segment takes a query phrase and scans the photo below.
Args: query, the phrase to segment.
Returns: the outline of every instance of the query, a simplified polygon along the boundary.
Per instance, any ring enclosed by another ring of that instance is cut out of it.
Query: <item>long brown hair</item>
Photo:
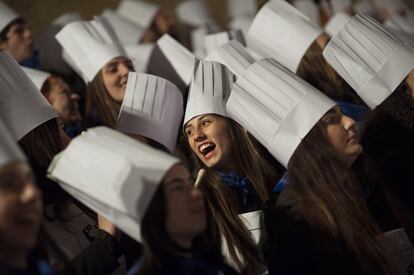
[[[202,189],[210,211],[217,226],[218,236],[222,236],[226,241],[231,259],[235,262],[241,272],[247,274],[256,274],[260,273],[263,262],[253,239],[241,220],[238,216],[240,213],[240,207],[229,188],[223,181],[218,172],[213,169],[209,169],[202,163],[191,149],[187,149],[192,153],[190,153],[195,172],[202,168],[206,169],[208,172]],[[222,118],[226,120],[227,130],[233,145],[232,152],[232,156],[238,163],[240,170],[245,172],[245,175],[263,202],[267,201],[271,195],[272,189],[279,178],[277,171],[276,165],[272,166],[270,162],[264,158],[256,144],[243,128],[234,121],[227,118]]]
[[[361,191],[361,185],[346,164],[338,158],[335,150],[330,143],[326,134],[326,127],[324,123],[319,121],[302,141],[294,153],[288,165],[289,177],[289,183],[284,191],[294,202],[300,216],[311,226],[337,239],[342,239],[350,250],[354,252],[363,269],[369,274],[390,274],[392,269],[386,256],[385,249],[376,241],[375,237],[380,231],[377,224],[373,221]]]
[[[93,80],[87,84],[86,106],[85,115],[85,122],[84,127],[85,129],[91,127],[96,126],[97,123],[111,128],[115,128],[117,119],[121,104],[117,102],[110,97],[108,92],[104,84],[102,70],[100,70]]]
[[[307,50],[298,67],[297,74],[306,81],[329,97],[334,100],[338,100],[353,104],[366,105],[356,93],[325,60],[322,54],[322,49],[315,40]]]

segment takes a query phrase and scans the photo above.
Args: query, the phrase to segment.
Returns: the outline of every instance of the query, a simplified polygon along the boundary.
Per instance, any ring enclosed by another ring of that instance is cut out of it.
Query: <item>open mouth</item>
[[[198,147],[199,151],[207,161],[209,159],[214,155],[214,149],[215,151],[216,145],[214,143],[210,142],[205,142]]]

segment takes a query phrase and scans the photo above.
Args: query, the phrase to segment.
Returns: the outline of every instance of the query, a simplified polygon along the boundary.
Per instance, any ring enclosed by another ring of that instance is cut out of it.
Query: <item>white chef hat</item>
[[[85,21],[81,21],[73,22],[65,26],[56,36],[56,38],[71,59],[82,72],[81,75],[87,78],[87,80],[92,81],[96,75],[106,63],[114,58],[126,55],[125,51],[121,45],[112,28],[106,18],[99,17],[95,17],[95,20],[89,22]]]
[[[134,63],[134,67],[137,72],[145,72],[147,71],[147,67],[151,57],[151,55],[156,44],[152,43],[147,43],[145,44],[134,44],[124,45],[124,47],[128,55]]]
[[[37,70],[35,69],[22,66],[22,69],[35,85],[40,92],[43,86],[43,85],[46,81],[51,75],[52,74],[39,70]]]
[[[33,129],[45,122],[58,116],[51,106],[11,55],[6,51],[0,51],[0,107],[0,115],[15,140],[19,140]]]
[[[196,57],[200,59],[204,59],[206,56],[206,51],[204,39],[205,36],[211,33],[211,32],[208,27],[204,25],[196,28],[192,30],[190,34],[191,48],[193,53]]]
[[[189,85],[193,74],[196,61],[196,59],[192,53],[186,48],[169,35],[165,33],[156,43],[171,64],[174,69],[184,82],[187,85]]]
[[[319,14],[319,7],[311,0],[297,0],[293,2],[293,6],[306,16],[313,22],[319,24],[320,17]]]
[[[144,28],[144,29],[148,29],[151,25],[154,20],[156,15],[161,7],[155,4],[144,1],[134,0],[121,0],[117,9],[117,12],[121,15],[138,24]]]
[[[350,0],[330,0],[331,5],[334,12],[334,13],[343,12],[344,12],[348,10],[352,7],[352,1]]]
[[[198,27],[204,25],[210,24],[214,22],[210,15],[208,8],[203,0],[187,0],[179,3],[176,8],[176,14],[179,21],[184,24],[194,27]]]
[[[286,167],[292,155],[301,141],[324,114],[333,107],[336,103],[277,62],[271,59],[263,59],[250,66],[243,76],[235,83],[227,104],[227,110],[230,116],[248,131],[269,150],[278,161]]]
[[[193,118],[204,114],[215,114],[228,117],[225,105],[231,90],[232,80],[233,77],[230,71],[220,63],[207,61],[200,61],[198,64],[194,73],[187,101],[187,102],[183,127]]]
[[[253,18],[249,17],[238,17],[231,19],[228,24],[229,29],[237,29],[241,30],[244,36],[247,37],[248,31],[253,21]]]
[[[7,6],[4,2],[0,1],[0,32],[4,30],[12,21],[20,17],[17,13]]]
[[[256,61],[251,57],[242,44],[236,40],[232,40],[218,48],[212,52],[207,56],[206,60],[210,61],[214,61],[222,64],[226,66],[232,73],[238,77],[242,77],[242,76],[248,67]]]
[[[245,45],[245,39],[242,32],[239,30],[229,30],[231,31],[222,32],[211,34],[204,36],[204,42],[207,56],[209,54],[217,48],[232,40],[234,40],[238,41],[242,44]]]
[[[394,32],[401,33],[399,32],[405,33],[408,35],[414,36],[414,27],[412,23],[405,18],[397,14],[396,14],[392,16],[392,18],[387,19],[383,24],[388,30],[394,33]]]
[[[123,17],[117,13],[110,9],[105,9],[101,15],[106,18],[112,26],[121,43],[126,44],[131,43],[138,43],[142,38],[144,34],[145,30],[141,26],[127,18]]]
[[[378,22],[368,16],[356,15],[333,37],[323,52],[324,57],[329,63],[348,83],[371,108],[374,108],[387,98],[397,87],[404,79],[414,67],[414,51],[396,37],[389,32]]]
[[[71,12],[68,12],[63,14],[56,18],[52,21],[52,25],[58,26],[62,28],[70,23],[83,20],[81,15],[79,12],[75,11]]]
[[[142,241],[140,229],[142,221],[153,197],[158,189],[165,174],[173,165],[179,162],[179,160],[159,150],[154,149],[119,132],[105,127],[96,127],[88,130],[81,135],[73,139],[67,148],[56,156],[48,170],[48,176],[59,183],[62,187],[78,200],[116,225],[119,229],[138,241]]]
[[[292,72],[296,72],[302,58],[309,47],[322,32],[322,29],[299,11],[288,3],[282,0],[274,0],[268,2],[258,13],[251,26],[247,38],[247,42],[248,46],[259,54],[264,57],[270,57],[275,59],[283,65],[290,69]]]
[[[335,15],[331,17],[327,24],[326,24],[324,28],[326,33],[332,37],[333,36],[339,31],[340,31],[343,26],[350,20],[351,16],[345,13],[346,12],[342,12],[338,11],[340,12],[335,13]]]
[[[227,6],[228,14],[229,18],[246,17],[253,17],[257,11],[257,5],[256,0],[227,0]]]
[[[122,132],[129,134],[137,134],[154,140],[166,147],[170,152],[174,152],[177,140],[178,133],[183,114],[183,96],[176,86],[167,80],[153,75],[129,72],[128,79],[125,95],[118,118],[116,128]]]
[[[0,118],[0,167],[9,163],[10,162],[17,160],[25,160],[25,157],[23,153],[17,144],[16,140],[14,139],[4,123]]]

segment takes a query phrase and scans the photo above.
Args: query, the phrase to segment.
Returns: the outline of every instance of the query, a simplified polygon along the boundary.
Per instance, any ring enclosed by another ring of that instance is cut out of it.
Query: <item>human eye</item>
[[[185,132],[188,137],[191,137],[194,131],[192,128],[187,128]]]
[[[208,119],[203,119],[201,123],[201,124],[203,127],[207,126],[212,122]]]

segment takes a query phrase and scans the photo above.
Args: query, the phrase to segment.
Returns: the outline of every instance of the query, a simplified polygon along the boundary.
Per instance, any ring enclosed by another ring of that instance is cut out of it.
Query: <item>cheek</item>
[[[342,128],[343,127],[333,126],[328,126],[327,129],[327,134],[328,138],[331,143],[336,149],[343,150],[346,145],[346,141],[347,139],[346,134]]]

